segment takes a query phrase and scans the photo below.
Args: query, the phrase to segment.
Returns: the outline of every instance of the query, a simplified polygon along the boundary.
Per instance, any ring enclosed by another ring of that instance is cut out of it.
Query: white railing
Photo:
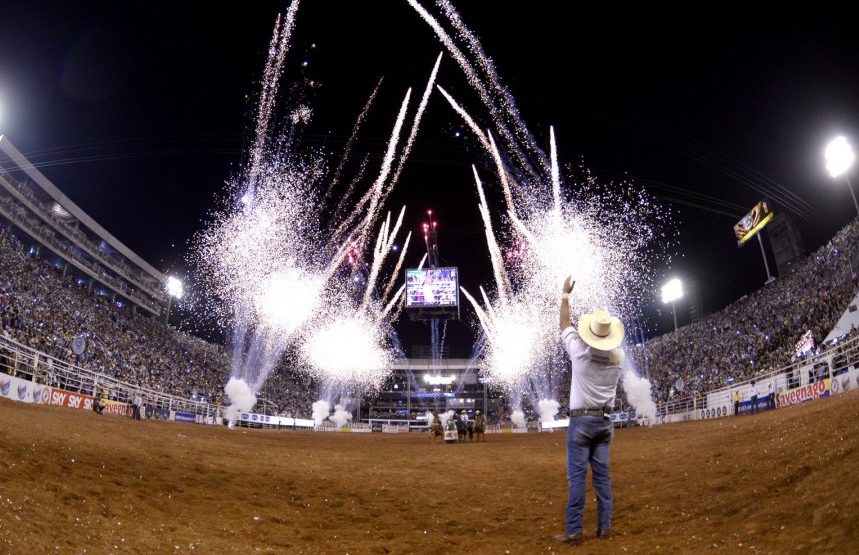
[[[763,399],[769,394],[768,387],[772,384],[774,395],[839,375],[847,371],[850,366],[859,364],[859,337],[855,337],[830,347],[818,355],[797,361],[780,369],[717,389],[695,395],[660,403],[657,410],[659,423],[674,421],[733,415],[733,406],[732,395],[735,391],[741,394],[741,401],[747,401],[752,379],[758,384],[758,399]]]
[[[220,406],[205,402],[192,400],[121,381],[115,378],[73,365],[4,337],[0,336],[0,372],[37,383],[71,392],[98,398],[104,394],[111,400],[128,403],[139,393],[147,405],[154,408],[187,413],[207,417],[220,417]]]

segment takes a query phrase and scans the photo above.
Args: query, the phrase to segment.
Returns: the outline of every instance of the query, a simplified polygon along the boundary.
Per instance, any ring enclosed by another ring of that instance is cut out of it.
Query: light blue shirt
[[[570,410],[585,409],[596,409],[606,406],[613,409],[618,381],[624,370],[622,363],[623,355],[622,351],[618,349],[611,351],[601,351],[588,346],[580,337],[577,331],[571,325],[561,332],[561,340],[564,345],[572,365],[571,379]]]

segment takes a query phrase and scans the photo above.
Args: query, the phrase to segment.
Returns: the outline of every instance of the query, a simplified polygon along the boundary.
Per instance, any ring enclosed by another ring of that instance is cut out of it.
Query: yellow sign
[[[755,205],[753,209],[734,226],[735,235],[738,241],[738,246],[741,246],[761,230],[774,216],[773,212],[769,209],[766,201],[762,200]]]

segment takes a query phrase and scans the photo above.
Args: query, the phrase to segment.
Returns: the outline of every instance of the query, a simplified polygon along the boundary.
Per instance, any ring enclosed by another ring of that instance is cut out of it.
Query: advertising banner
[[[49,404],[51,395],[51,388],[43,385],[19,378],[10,376],[4,374],[0,374],[0,397],[4,397],[16,401],[30,403],[36,403]]]
[[[747,241],[760,231],[774,216],[768,207],[766,201],[762,200],[754,206],[752,210],[737,223],[734,227],[735,236],[738,242],[738,246],[742,246]]]
[[[50,400],[51,405],[84,410],[93,410],[93,397],[58,389],[51,389]]]
[[[254,413],[242,413],[240,416],[241,421],[249,424],[266,425],[280,425],[280,417],[273,416]]]
[[[782,407],[798,404],[810,400],[829,396],[831,392],[830,383],[829,378],[803,386],[778,393],[777,398],[777,406]]]
[[[173,414],[173,420],[177,422],[185,422],[196,423],[196,417],[193,413],[189,413],[185,412],[175,411]]]
[[[102,400],[105,404],[104,408],[103,413],[107,414],[111,414],[125,416],[131,416],[132,414],[131,406],[129,404],[117,401],[111,400]]]

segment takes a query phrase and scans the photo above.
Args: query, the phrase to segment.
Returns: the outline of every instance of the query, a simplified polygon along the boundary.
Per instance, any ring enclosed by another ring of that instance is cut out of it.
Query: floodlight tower
[[[678,279],[675,278],[667,282],[661,289],[661,295],[663,304],[671,303],[674,322],[674,327],[675,331],[678,329],[675,302],[683,297],[683,291],[682,282]]]
[[[165,287],[168,294],[168,304],[165,319],[165,323],[169,325],[169,318],[173,299],[181,300],[184,294],[184,287],[182,281],[174,276],[168,276]]]
[[[859,214],[859,206],[849,178],[849,170],[855,159],[855,155],[850,144],[846,138],[842,136],[838,136],[828,143],[824,153],[826,161],[826,167],[832,178],[836,178],[844,174],[858,216]]]

